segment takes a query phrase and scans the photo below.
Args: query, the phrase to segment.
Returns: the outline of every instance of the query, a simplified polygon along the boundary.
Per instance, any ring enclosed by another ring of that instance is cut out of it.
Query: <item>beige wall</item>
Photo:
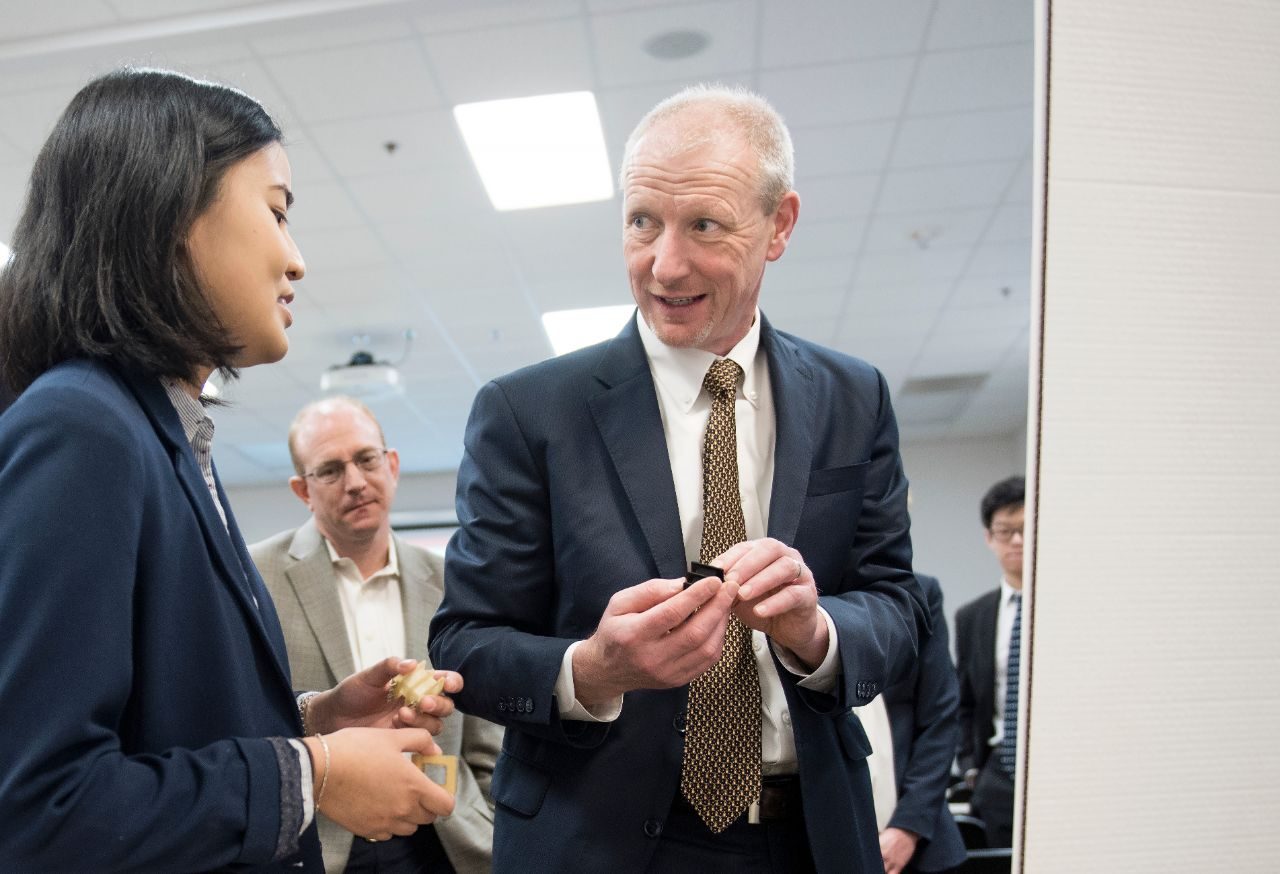
[[[1029,723],[1024,723],[1025,812],[1021,870],[1036,872],[1275,872],[1280,856],[1280,739],[1280,391],[1280,40],[1280,2],[1047,0],[1049,109],[1040,414],[1030,441],[1038,489],[1030,606]]]

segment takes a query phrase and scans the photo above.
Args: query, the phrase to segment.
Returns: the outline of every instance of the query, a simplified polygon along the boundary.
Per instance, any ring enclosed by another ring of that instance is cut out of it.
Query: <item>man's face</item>
[[[688,110],[656,124],[634,149],[624,188],[624,253],[633,295],[643,318],[662,342],[674,347],[697,348],[723,356],[749,331],[757,305],[765,264],[782,256],[798,213],[799,197],[791,191],[772,214],[764,214],[759,197],[758,161],[743,139],[731,133],[693,147],[682,146],[678,132],[689,126],[726,127],[723,119],[699,110]]]
[[[389,527],[389,517],[398,479],[399,462],[396,450],[389,450],[372,470],[366,470],[351,460],[371,453],[380,453],[384,448],[378,427],[361,411],[345,406],[336,406],[309,414],[296,435],[296,452],[305,472],[310,473],[331,464],[344,465],[343,472],[336,482],[325,484],[313,476],[293,477],[290,482],[294,491],[311,509],[320,532],[342,552],[343,545],[369,540],[381,530]]]
[[[985,533],[986,543],[998,560],[1006,579],[1012,584],[1016,583],[1020,586],[1023,567],[1023,534],[1024,506],[999,510],[993,514],[990,528]]]

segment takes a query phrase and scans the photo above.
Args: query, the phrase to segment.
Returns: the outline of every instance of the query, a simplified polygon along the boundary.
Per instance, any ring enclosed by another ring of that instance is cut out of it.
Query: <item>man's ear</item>
[[[294,475],[289,480],[289,485],[294,494],[305,504],[310,508],[309,485],[308,480],[304,477]]]
[[[798,193],[793,190],[787,193],[782,199],[772,218],[774,234],[771,238],[767,252],[767,260],[774,261],[781,257],[787,246],[791,235],[797,223],[800,206],[800,199]]]
[[[387,459],[392,481],[398,483],[398,479],[400,468],[400,461],[398,453],[396,449],[391,448],[387,450]]]

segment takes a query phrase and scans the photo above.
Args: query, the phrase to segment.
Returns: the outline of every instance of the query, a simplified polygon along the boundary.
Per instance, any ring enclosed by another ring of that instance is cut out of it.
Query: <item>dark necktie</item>
[[[1017,726],[1019,699],[1019,679],[1021,620],[1021,594],[1014,594],[1012,598],[1015,608],[1015,613],[1010,635],[1006,677],[1006,688],[1002,739],[999,749],[1000,764],[1011,780],[1015,774],[1016,760]]]
[[[731,614],[720,660],[690,685],[681,788],[684,797],[713,832],[720,833],[759,798],[761,789],[761,700],[759,678],[751,644],[751,630]],[[744,372],[735,362],[724,358],[713,363],[702,383],[713,399],[704,441],[703,462],[704,526],[699,559],[707,563],[730,547],[747,539],[740,497],[736,445],[735,396]]]

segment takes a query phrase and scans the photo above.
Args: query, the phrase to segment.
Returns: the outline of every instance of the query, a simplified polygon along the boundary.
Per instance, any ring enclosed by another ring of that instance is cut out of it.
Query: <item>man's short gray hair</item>
[[[697,84],[686,88],[658,103],[641,119],[626,142],[619,177],[620,188],[625,192],[627,175],[635,148],[646,133],[658,123],[693,107],[708,107],[720,110],[745,139],[757,158],[761,201],[766,214],[773,214],[783,197],[793,188],[794,164],[794,148],[790,134],[780,114],[765,98],[743,87],[718,84]],[[717,130],[691,129],[683,132],[683,146],[693,147],[713,140],[723,132]]]

